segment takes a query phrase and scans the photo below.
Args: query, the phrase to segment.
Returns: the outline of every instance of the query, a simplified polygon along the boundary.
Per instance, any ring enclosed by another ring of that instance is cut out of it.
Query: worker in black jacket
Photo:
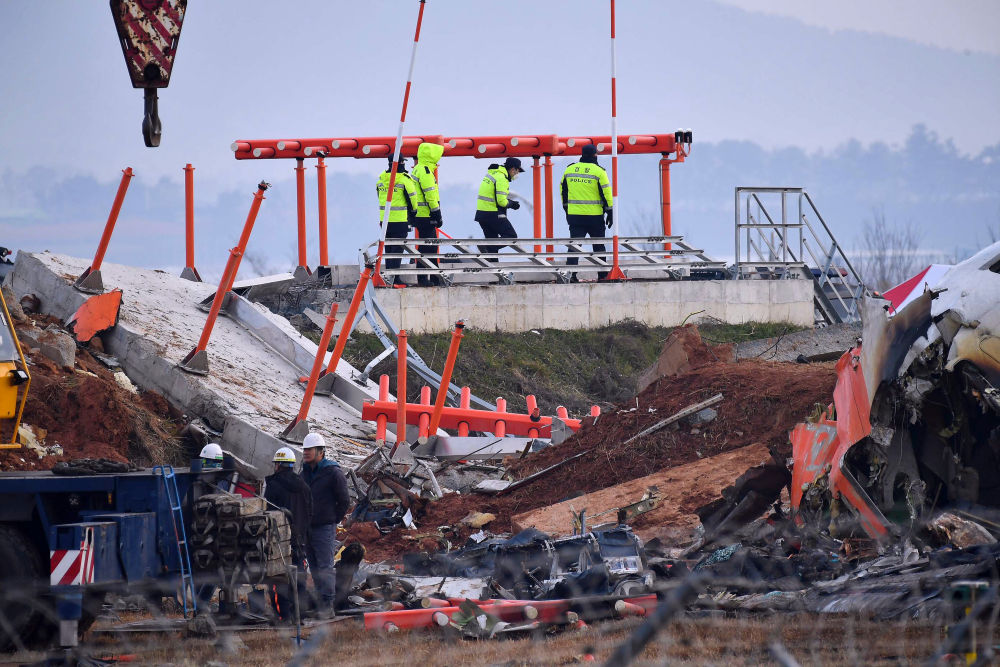
[[[313,513],[312,494],[310,487],[302,478],[294,472],[295,458],[294,453],[290,448],[282,447],[273,455],[274,473],[265,479],[265,500],[272,505],[285,511],[289,518],[291,529],[291,559],[297,569],[298,579],[296,583],[299,590],[299,600],[303,599],[306,593],[305,579],[306,575],[305,560],[309,529]],[[273,589],[275,606],[278,616],[283,620],[291,620],[293,615],[291,590],[289,584],[276,584]]]
[[[340,545],[337,539],[337,526],[349,509],[350,499],[346,477],[336,462],[325,458],[325,441],[319,433],[309,433],[303,441],[304,464],[301,475],[312,491],[313,509],[307,552],[309,565],[319,596],[318,604],[322,611],[332,611],[335,603],[335,587],[334,558]]]

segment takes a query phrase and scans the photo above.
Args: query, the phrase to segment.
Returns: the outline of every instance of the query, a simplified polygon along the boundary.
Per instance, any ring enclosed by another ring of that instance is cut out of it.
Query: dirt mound
[[[79,347],[76,354],[76,364],[72,370],[60,367],[40,353],[24,350],[30,362],[31,383],[22,423],[45,431],[44,446],[60,445],[64,453],[60,456],[47,455],[39,459],[35,453],[26,449],[0,451],[0,470],[28,470],[49,469],[58,462],[82,458],[102,458],[145,465],[172,461],[178,448],[177,433],[181,425],[180,415],[158,394],[151,392],[133,393],[118,384],[110,370],[92,356],[85,347]],[[37,315],[32,317],[40,325],[59,324],[58,320]]]
[[[836,379],[834,363],[800,364],[753,360],[727,361],[732,349],[707,347],[694,327],[685,327],[663,347],[665,354],[671,346],[684,349],[688,371],[656,380],[631,401],[603,413],[595,423],[587,417],[580,431],[562,444],[545,449],[509,466],[514,479],[520,479],[584,451],[585,455],[508,494],[497,497],[476,494],[450,495],[428,505],[416,531],[395,531],[387,536],[357,535],[356,539],[365,543],[371,559],[397,558],[400,553],[419,549],[419,539],[441,526],[455,526],[471,511],[489,512],[499,517],[485,528],[493,532],[511,531],[513,516],[541,507],[753,444],[765,445],[782,458],[791,454],[787,433],[818,404],[829,404]],[[708,423],[694,426],[684,421],[623,445],[631,436],[695,403],[701,402],[721,392],[724,400],[713,406],[718,416]],[[713,499],[716,494],[696,494],[687,505],[695,506]],[[463,528],[452,543],[459,543],[470,531]]]

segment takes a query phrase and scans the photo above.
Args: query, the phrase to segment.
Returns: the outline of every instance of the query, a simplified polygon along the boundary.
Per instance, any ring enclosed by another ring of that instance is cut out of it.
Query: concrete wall
[[[803,326],[813,325],[813,288],[811,280],[775,281],[631,281],[620,283],[541,284],[464,286],[433,288],[378,289],[378,299],[397,326],[415,333],[450,331],[456,319],[465,319],[468,326],[479,329],[518,332],[544,328],[572,329],[593,328],[628,319],[640,321],[652,326],[677,326],[683,322],[711,318],[732,324],[751,321],[788,322]],[[359,326],[360,331],[371,331],[364,320]],[[340,301],[340,312],[345,312],[348,303]]]

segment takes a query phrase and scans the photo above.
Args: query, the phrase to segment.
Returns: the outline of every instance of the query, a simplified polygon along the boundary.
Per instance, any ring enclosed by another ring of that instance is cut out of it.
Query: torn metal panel
[[[67,322],[78,342],[84,343],[89,341],[96,335],[113,327],[117,324],[122,300],[122,289],[116,289],[109,292],[89,297],[74,313]]]
[[[526,451],[533,452],[548,446],[548,442],[540,439],[517,437],[484,437],[472,436],[468,437],[436,436],[413,448],[414,453],[421,456],[433,456],[439,459],[450,460],[480,460],[501,459],[507,456],[519,455]]]
[[[915,526],[927,507],[945,507],[957,503],[1000,504],[1000,254],[999,242],[949,270],[932,289],[927,289],[894,314],[883,299],[865,299],[863,341],[849,351],[837,363],[838,380],[834,395],[834,408],[813,423],[799,424],[791,434],[795,464],[792,494],[793,506],[803,514],[827,514],[835,524],[839,510],[847,509],[871,537],[885,539],[892,523]]]

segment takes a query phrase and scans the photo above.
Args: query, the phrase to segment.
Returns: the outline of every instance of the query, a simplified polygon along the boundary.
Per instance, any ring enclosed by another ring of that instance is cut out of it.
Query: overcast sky
[[[171,83],[159,96],[164,140],[158,149],[145,149],[141,140],[142,92],[131,89],[107,2],[3,0],[0,6],[0,168],[20,170],[39,164],[116,180],[122,167],[130,164],[143,179],[180,178],[184,162],[195,163],[200,194],[290,173],[291,163],[236,164],[228,147],[237,138],[280,138],[395,134],[417,6],[416,0],[369,0],[364,2],[229,0],[190,3]],[[1000,139],[1000,1],[840,0],[835,3],[747,0],[634,1],[618,3],[619,128],[626,133],[694,128],[696,140],[748,139],[762,145],[830,149],[851,138],[901,143],[915,123],[923,123],[970,154]],[[427,3],[407,129],[438,134],[602,133],[609,132],[608,0],[536,1],[431,0]],[[447,167],[452,178],[473,182],[483,166],[466,159]],[[340,159],[332,170],[373,171],[372,163]]]

